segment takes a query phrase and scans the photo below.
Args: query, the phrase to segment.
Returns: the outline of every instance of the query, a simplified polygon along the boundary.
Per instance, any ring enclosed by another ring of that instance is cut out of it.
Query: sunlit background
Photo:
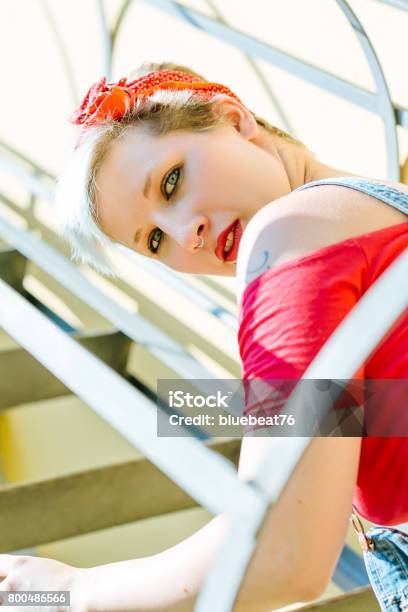
[[[130,3],[115,40],[111,77],[115,79],[128,74],[143,61],[173,61],[189,65],[209,78],[226,84],[252,109],[284,128],[284,116],[289,128],[325,161],[336,166],[380,178],[385,176],[385,159],[381,123],[379,119],[355,106],[287,74],[282,70],[258,60],[249,62],[241,51],[202,32],[146,2],[135,1]],[[92,83],[106,73],[106,49],[104,27],[113,28],[124,0],[105,0],[103,17],[98,2],[91,0],[3,0],[1,4],[0,37],[2,63],[1,140],[14,146],[54,173],[60,169],[72,143],[73,133],[67,117]],[[220,17],[233,27],[368,89],[374,89],[374,84],[367,62],[353,30],[335,2],[331,0],[303,0],[196,1],[187,3],[205,14]],[[362,21],[380,59],[394,103],[403,105],[408,102],[408,81],[405,77],[408,52],[408,14],[376,0],[354,0],[350,4]],[[408,145],[406,131],[400,129],[401,154],[407,153]]]

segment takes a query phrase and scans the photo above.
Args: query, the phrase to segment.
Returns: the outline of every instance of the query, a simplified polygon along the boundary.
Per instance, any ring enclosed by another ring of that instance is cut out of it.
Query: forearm
[[[81,578],[87,612],[145,611],[188,612],[194,610],[194,603],[207,571],[215,557],[228,527],[223,515],[212,520],[200,530],[179,544],[153,556],[112,563],[85,569]]]
[[[279,498],[269,509],[258,537],[257,547],[247,570],[234,606],[234,612],[265,612],[299,601],[309,601],[321,595],[334,571],[347,532],[349,515],[355,486],[361,442],[361,438],[315,438],[294,470]],[[86,612],[135,612],[148,611],[189,612],[193,610],[196,597],[227,533],[228,523],[225,515],[220,515],[183,542],[159,554],[146,558],[125,561],[86,569],[81,574]],[[276,440],[265,438],[249,438],[244,441],[247,461],[240,463],[240,477],[245,480],[253,477],[258,461],[268,449],[268,445],[277,444]],[[282,437],[281,444],[287,443]]]
[[[140,612],[144,611],[193,612],[197,595],[201,588],[206,574],[214,561],[229,527],[225,515],[220,515],[190,537],[173,547],[153,556],[113,563],[86,569],[82,577],[87,612]],[[276,534],[278,526],[272,509],[268,512],[269,517],[259,535],[259,546],[249,566],[234,607],[234,612],[259,612],[275,609],[302,599],[301,594],[295,588],[293,558],[288,552],[287,546],[272,547],[271,527]]]

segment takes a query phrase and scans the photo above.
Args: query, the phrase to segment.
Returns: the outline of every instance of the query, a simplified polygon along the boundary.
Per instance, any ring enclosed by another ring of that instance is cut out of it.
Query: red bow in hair
[[[148,97],[158,90],[165,89],[179,90],[184,89],[194,90],[196,94],[205,99],[210,99],[219,93],[223,93],[234,98],[240,102],[239,98],[228,88],[218,83],[202,81],[194,75],[174,70],[153,71],[127,84],[127,77],[121,79],[116,83],[106,83],[105,76],[92,85],[80,105],[69,118],[70,122],[79,125],[88,126],[100,124],[109,119],[119,120],[132,109],[137,99]]]

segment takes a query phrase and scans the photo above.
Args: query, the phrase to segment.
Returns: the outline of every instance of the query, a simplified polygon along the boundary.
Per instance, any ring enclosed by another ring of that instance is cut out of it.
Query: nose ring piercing
[[[204,245],[204,238],[201,236],[199,236],[200,243],[196,245],[195,249],[196,248],[202,248]]]

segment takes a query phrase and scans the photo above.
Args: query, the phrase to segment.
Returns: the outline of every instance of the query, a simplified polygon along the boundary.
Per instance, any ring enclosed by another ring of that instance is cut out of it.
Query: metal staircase
[[[68,540],[126,525],[142,525],[147,534],[156,534],[143,553],[159,551],[169,530],[174,530],[174,540],[180,539],[202,525],[211,515],[202,513],[194,522],[186,511],[202,506],[214,513],[234,506],[230,500],[241,497],[256,508],[258,500],[247,487],[236,485],[234,477],[240,446],[239,439],[211,440],[202,435],[200,446],[192,439],[154,444],[157,380],[165,378],[198,380],[241,377],[236,335],[236,308],[233,284],[218,278],[181,276],[136,257],[133,261],[117,253],[122,272],[118,281],[107,281],[85,267],[80,269],[70,264],[68,251],[57,234],[50,200],[54,177],[18,151],[0,142],[0,169],[7,180],[0,188],[0,552],[18,552],[22,554],[58,554],[58,546]],[[392,103],[381,68],[364,32],[343,0],[336,1],[356,31],[373,73],[378,92],[369,92],[230,28],[219,16],[211,18],[171,0],[148,0],[153,5],[237,47],[251,58],[260,58],[381,116],[384,127],[390,178],[398,178],[396,126],[407,128],[408,110]],[[333,580],[321,600],[302,609],[364,612],[378,609],[366,575],[355,535],[351,526]],[[185,475],[186,449],[190,465],[205,466],[201,474],[203,483],[195,483]],[[106,71],[109,75],[113,45],[105,22]],[[117,33],[131,2],[125,0],[114,29]],[[111,552],[119,560],[127,553],[116,549]],[[149,519],[161,528],[145,529]],[[135,540],[134,557],[142,553]],[[406,7],[397,0],[388,0],[392,5]],[[175,531],[184,520],[188,526]]]
[[[196,278],[189,281],[176,275],[163,280],[155,277],[155,271],[141,265],[114,283],[105,279],[97,285],[94,274],[76,269],[66,258],[65,247],[46,220],[44,200],[38,209],[36,194],[28,190],[30,205],[24,208],[2,196],[0,201],[14,212],[12,219],[2,215],[0,219],[0,290],[2,306],[1,325],[14,330],[13,334],[0,332],[0,440],[2,447],[4,484],[0,488],[0,552],[25,551],[21,554],[37,554],[35,547],[114,527],[197,507],[197,501],[130,444],[107,453],[106,461],[85,461],[80,468],[58,472],[57,466],[35,470],[35,456],[28,456],[18,448],[18,414],[29,410],[32,415],[48,414],[49,428],[33,432],[33,437],[52,462],[59,452],[66,457],[65,464],[75,464],[74,458],[86,441],[93,445],[93,426],[97,425],[86,401],[71,391],[69,382],[90,366],[79,354],[64,364],[70,372],[67,381],[47,368],[43,356],[49,355],[48,367],[55,368],[58,356],[67,351],[62,340],[69,339],[84,348],[99,372],[103,363],[133,390],[134,421],[130,412],[116,432],[110,416],[104,425],[120,437],[143,420],[142,406],[151,410],[155,407],[157,378],[211,378],[215,375],[205,364],[221,364],[223,376],[234,378],[240,366],[231,349],[235,340],[234,305],[226,286],[216,295],[216,280],[207,287]],[[360,606],[373,604],[370,588],[361,590],[367,579],[354,534],[351,530],[333,580],[334,590],[355,593],[328,601],[326,606],[345,610],[353,596]],[[200,333],[200,324],[192,331],[189,319],[173,308],[168,308],[174,285],[193,310],[196,323],[200,318],[203,330],[210,319],[210,332]],[[241,440],[204,440],[205,445],[237,465]],[[22,160],[27,185],[34,175],[37,192],[41,192],[44,178],[34,163],[28,172],[28,160]],[[81,431],[71,441],[59,424],[68,413]],[[158,292],[143,291],[153,279],[154,283],[162,282],[160,289],[161,303],[154,302]],[[89,370],[89,387],[101,386],[102,379]],[[193,355],[195,349],[198,356],[205,355],[204,364]],[[31,337],[24,349],[22,345],[27,337]],[[13,152],[14,162],[18,165],[18,156]],[[100,434],[94,444],[101,444]],[[130,312],[133,303],[138,311]],[[20,471],[12,466],[21,463]],[[220,338],[220,327],[226,336]]]

